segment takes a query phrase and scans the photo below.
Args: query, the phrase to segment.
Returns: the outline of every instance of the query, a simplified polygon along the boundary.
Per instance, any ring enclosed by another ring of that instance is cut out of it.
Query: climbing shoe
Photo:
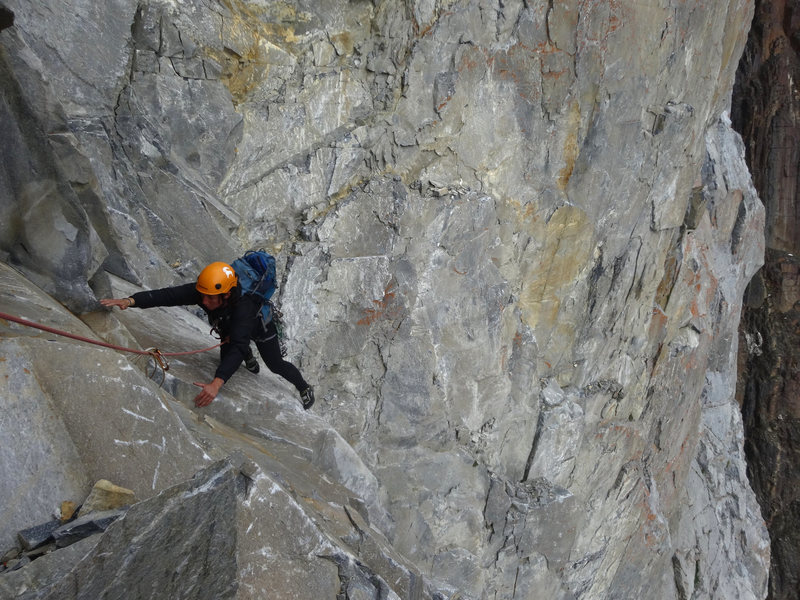
[[[251,354],[245,361],[245,365],[246,369],[253,373],[259,373],[260,369],[259,364],[255,356]]]
[[[315,400],[313,388],[310,386],[300,392],[302,407],[303,405],[304,410],[308,410],[314,404]]]

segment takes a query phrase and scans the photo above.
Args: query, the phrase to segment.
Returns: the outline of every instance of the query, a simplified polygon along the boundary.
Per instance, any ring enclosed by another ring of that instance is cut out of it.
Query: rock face
[[[158,496],[135,506],[121,519],[111,526],[77,564],[54,564],[46,572],[51,573],[53,568],[59,568],[64,575],[52,582],[42,582],[24,568],[0,578],[0,589],[9,597],[24,599],[35,598],[68,599],[109,597],[222,599],[236,597],[235,538],[228,533],[235,527],[237,492],[245,488],[237,485],[236,472],[231,466],[217,465],[199,473],[191,481],[167,490]],[[49,558],[55,563],[59,553],[55,552]]]
[[[798,286],[800,235],[797,208],[799,202],[797,141],[800,128],[798,115],[796,82],[800,76],[800,7],[795,3],[779,1],[758,2],[753,26],[734,89],[734,125],[743,135],[753,179],[766,208],[766,264],[754,279],[747,293],[741,333],[741,372],[738,394],[745,420],[747,453],[752,481],[772,537],[772,556],[769,597],[776,600],[800,598],[798,551],[800,547],[800,522],[797,509],[799,498],[796,484],[800,454],[795,441],[800,430],[800,407],[798,403],[798,325],[800,293]]]
[[[9,266],[0,271],[12,294],[0,296],[0,311],[128,346],[188,349],[208,347],[207,326],[183,308],[99,312],[95,298],[193,279],[204,262],[233,259],[245,247],[265,247],[278,256],[289,356],[316,386],[317,404],[304,414],[288,384],[267,374],[237,373],[207,410],[190,410],[194,386],[214,369],[213,355],[182,356],[152,384],[126,355],[3,323],[3,394],[25,419],[26,427],[2,420],[1,436],[14,438],[13,456],[64,457],[57,490],[34,507],[16,500],[45,487],[36,469],[7,493],[3,536],[39,521],[32,513],[88,492],[88,482],[106,477],[142,499],[69,569],[47,568],[37,598],[80,582],[89,598],[135,573],[95,568],[99,557],[140,547],[125,531],[134,517],[150,511],[154,524],[168,520],[181,548],[210,552],[195,530],[206,527],[235,555],[211,585],[218,597],[469,598],[764,598],[770,542],[745,473],[741,416],[734,398],[738,326],[744,287],[763,261],[763,210],[744,164],[744,147],[727,120],[733,78],[753,9],[748,1],[646,4],[607,2],[291,2],[287,3],[49,0],[36,4],[2,0],[14,23],[0,32],[2,158],[0,247]],[[192,519],[192,490],[202,490],[221,518],[200,525]],[[155,597],[160,584],[143,567],[140,597]],[[18,461],[8,460],[3,480],[20,481]],[[197,571],[170,570],[198,586]]]

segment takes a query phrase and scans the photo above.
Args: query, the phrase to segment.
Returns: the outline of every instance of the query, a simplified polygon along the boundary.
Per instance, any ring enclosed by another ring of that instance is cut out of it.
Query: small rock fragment
[[[79,518],[56,529],[52,534],[58,548],[62,548],[92,535],[105,531],[109,525],[123,515],[125,511],[117,510],[94,512]]]
[[[92,490],[80,509],[77,517],[82,517],[91,512],[100,511],[115,510],[132,504],[136,502],[135,494],[131,490],[115,485],[106,479],[100,479],[94,486]]]
[[[61,503],[61,513],[60,518],[62,523],[69,521],[75,513],[77,507],[75,503],[71,501],[65,501]]]
[[[18,532],[18,538],[24,550],[31,550],[47,542],[51,537],[53,532],[62,525],[61,520],[54,520],[49,522],[31,527]]]

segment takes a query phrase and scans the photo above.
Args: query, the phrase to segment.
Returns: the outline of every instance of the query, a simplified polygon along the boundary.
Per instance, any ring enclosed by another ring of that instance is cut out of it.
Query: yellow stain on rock
[[[335,47],[342,49],[346,55],[350,55],[354,52],[355,44],[352,35],[348,32],[342,32],[340,33],[331,35],[331,41]]]
[[[244,102],[250,93],[268,78],[272,65],[285,63],[288,58],[293,60],[294,44],[301,40],[295,33],[294,24],[304,21],[308,17],[297,13],[295,8],[283,3],[276,3],[268,9],[258,5],[246,3],[241,0],[222,0],[230,12],[223,24],[226,39],[235,40],[236,48],[206,48],[207,53],[223,67],[221,80],[229,90],[236,105]],[[275,58],[283,56],[283,61]]]
[[[563,296],[571,288],[591,257],[593,245],[593,227],[584,211],[574,206],[563,206],[556,211],[546,224],[538,232],[543,238],[536,251],[530,255],[531,264],[527,265],[520,297],[520,305],[524,321],[537,333],[537,337],[543,342],[556,327]]]
[[[579,105],[577,101],[573,101],[570,107],[566,122],[567,134],[563,149],[565,165],[559,172],[557,180],[559,188],[563,191],[565,191],[573,172],[578,155],[578,134],[581,118]]]

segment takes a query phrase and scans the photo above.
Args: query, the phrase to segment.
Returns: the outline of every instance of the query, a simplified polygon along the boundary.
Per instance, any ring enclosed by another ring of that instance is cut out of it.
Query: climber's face
[[[201,301],[204,307],[209,311],[213,311],[219,308],[224,305],[230,296],[230,292],[225,294],[213,295],[201,294]]]

